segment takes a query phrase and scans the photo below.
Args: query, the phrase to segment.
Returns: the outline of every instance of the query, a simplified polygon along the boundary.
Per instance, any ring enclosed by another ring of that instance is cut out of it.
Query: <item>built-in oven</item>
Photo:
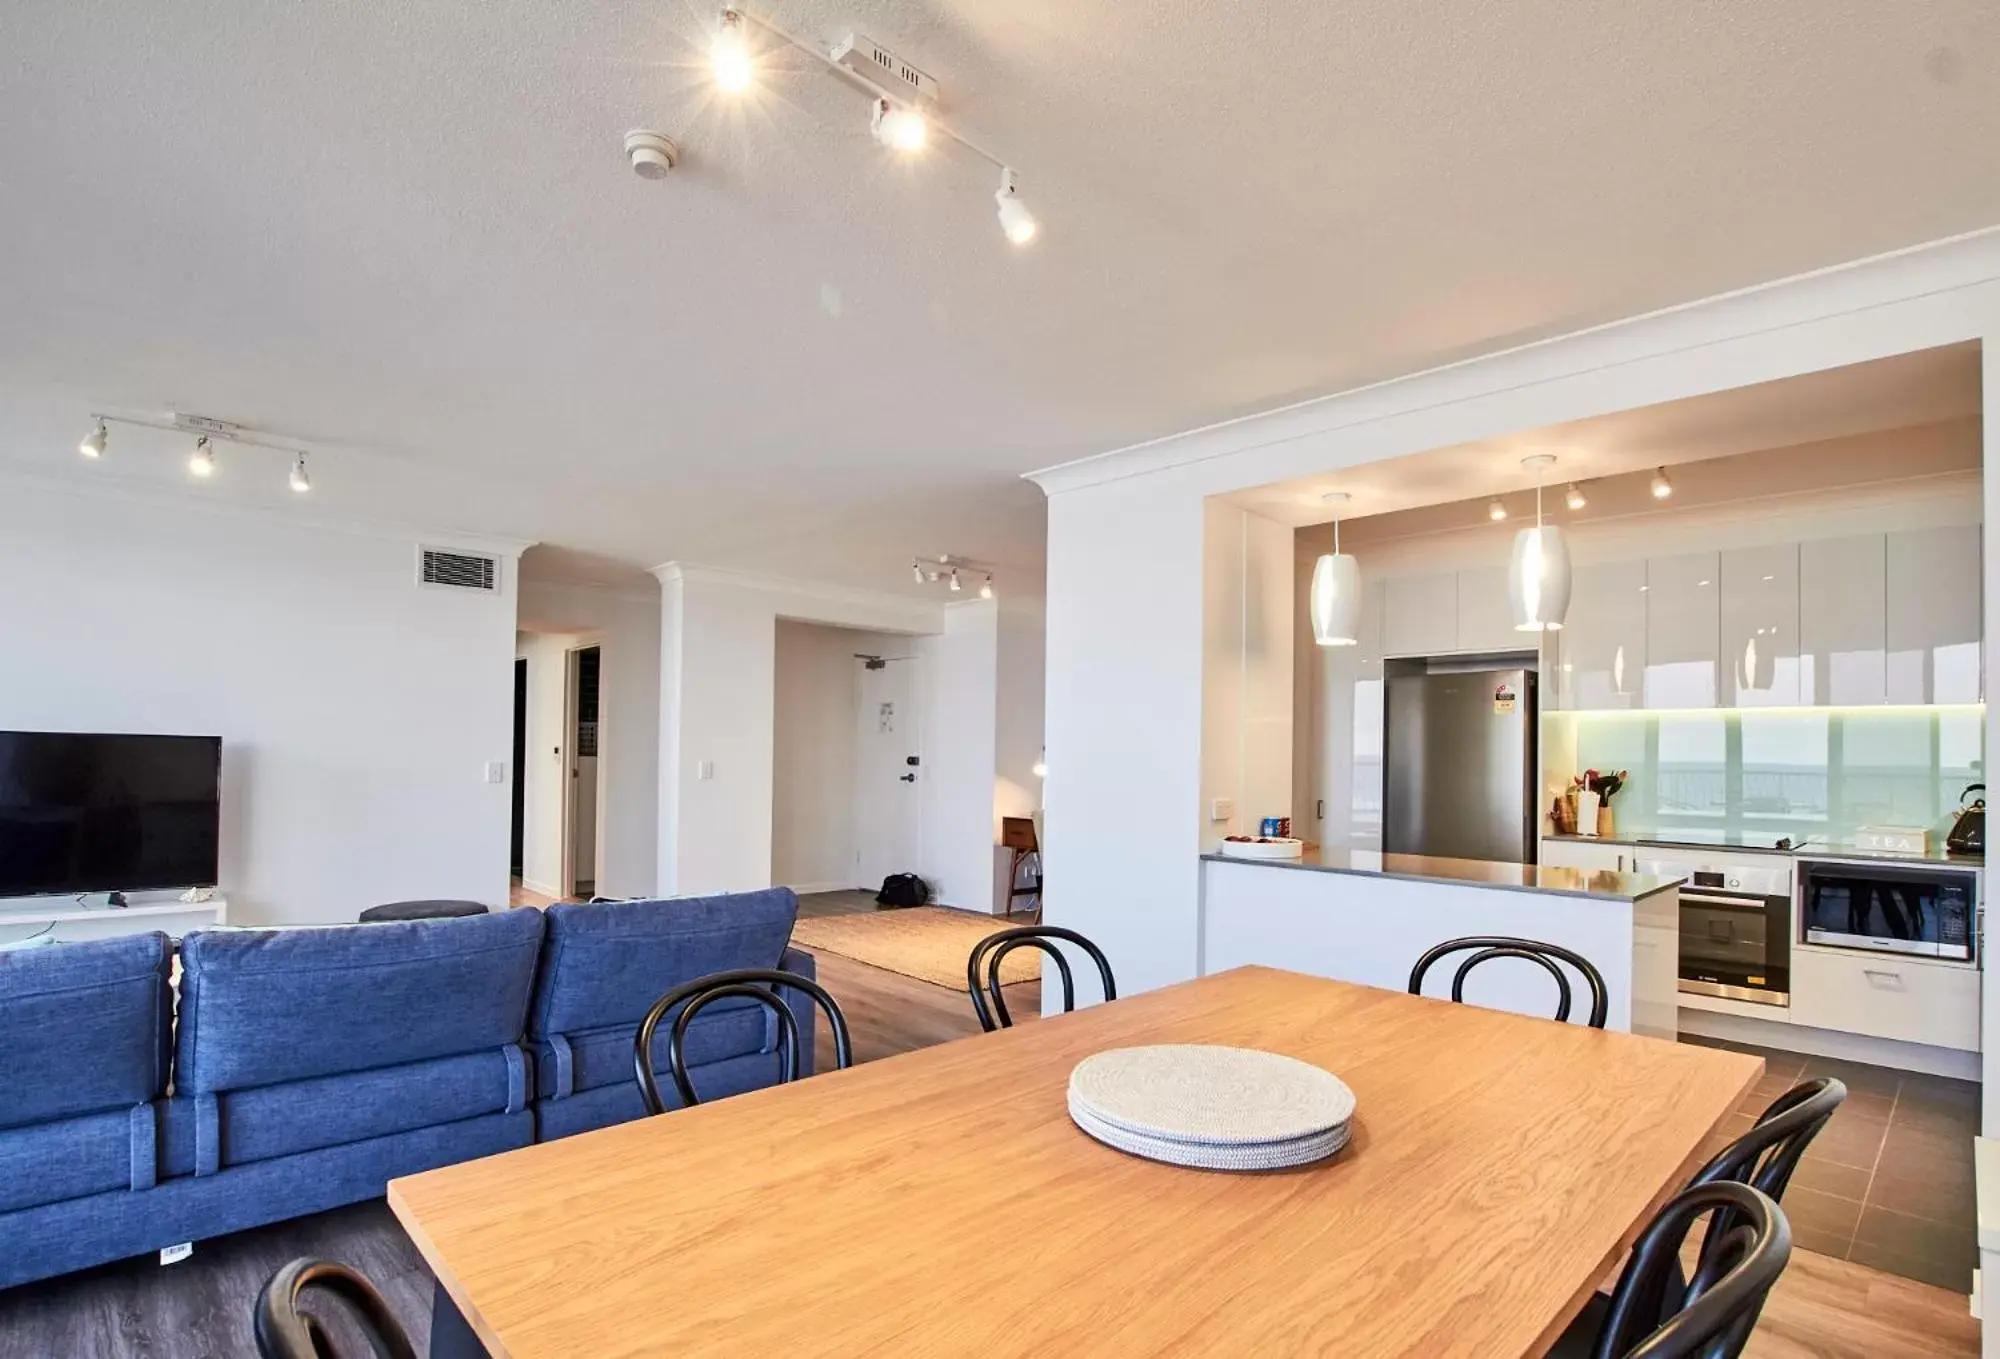
[[[1704,855],[1701,859],[1667,855],[1637,864],[1639,873],[1682,878],[1679,894],[1679,990],[1758,1004],[1788,1006],[1792,932],[1793,876],[1790,858],[1762,855],[1723,860]]]
[[[1856,860],[1801,859],[1798,866],[1801,938],[1809,944],[1973,962],[1978,920],[1977,874],[1974,870],[1933,865]]]

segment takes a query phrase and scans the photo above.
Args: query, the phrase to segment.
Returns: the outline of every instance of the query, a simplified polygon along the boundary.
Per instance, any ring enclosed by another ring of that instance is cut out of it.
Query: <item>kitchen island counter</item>
[[[1370,850],[1308,846],[1301,857],[1290,859],[1244,859],[1217,852],[1202,856],[1206,861],[1266,868],[1302,870],[1470,886],[1629,903],[1678,886],[1680,878],[1421,855],[1393,854]]]
[[[1203,975],[1249,964],[1274,966],[1392,990],[1405,989],[1413,966],[1426,950],[1444,941],[1471,936],[1506,936],[1562,946],[1589,960],[1604,979],[1608,1000],[1606,1028],[1672,1038],[1678,1030],[1679,879],[1541,866],[1324,848],[1294,860],[1241,859],[1217,854],[1202,855],[1198,971]],[[1548,1018],[1556,1010],[1553,982],[1536,964],[1501,957],[1467,976],[1466,1001]],[[1445,997],[1463,953],[1440,962],[1428,979],[1425,993]],[[1588,1013],[1589,991],[1572,975],[1574,1020]]]

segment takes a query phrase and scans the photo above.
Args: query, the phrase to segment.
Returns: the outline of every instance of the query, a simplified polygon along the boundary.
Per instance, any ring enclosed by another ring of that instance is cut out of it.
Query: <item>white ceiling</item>
[[[1642,500],[1652,467],[1675,467],[1977,417],[1982,413],[1982,367],[1980,346],[1969,343],[1922,351],[1414,454],[1237,492],[1223,498],[1284,524],[1304,526],[1332,520],[1327,492],[1348,494],[1339,516],[1345,521],[1395,520],[1379,526],[1379,534],[1394,537],[1446,531],[1465,524],[1468,503],[1482,515],[1487,497],[1500,497],[1516,514],[1531,511],[1536,473],[1522,465],[1525,457],[1550,454],[1557,460],[1541,474],[1556,503],[1568,482],[1582,483],[1589,495],[1594,482],[1648,472],[1639,482]],[[1741,465],[1716,485],[1719,494],[1738,497],[1774,493],[1796,469],[1780,473],[1778,486],[1742,478]],[[1874,467],[1873,479],[1887,480],[1978,466],[1976,437],[1969,465],[1960,454],[1942,466]],[[1859,467],[1841,469],[1832,484],[1850,485],[1856,475],[1870,473],[1865,457]]]
[[[311,512],[546,540],[581,575],[684,559],[903,589],[913,551],[1038,563],[1042,507],[1019,472],[1523,340],[1999,222],[2000,8],[1986,0],[1776,0],[1762,4],[1270,0],[1254,7],[1169,0],[776,0],[770,13],[821,41],[858,26],[939,77],[951,119],[1016,164],[1044,239],[1018,252],[998,236],[989,166],[949,150],[896,164],[866,136],[864,99],[795,58],[747,111],[711,99],[695,66],[707,6],[582,0],[346,0],[341,4],[23,0],[0,15],[0,469],[182,493],[176,443],[119,437],[102,465],[73,455],[87,410],[189,410],[306,438],[321,450]],[[241,454],[202,495],[294,512],[277,466]],[[666,183],[633,178],[618,145],[638,125],[676,135],[689,159]]]

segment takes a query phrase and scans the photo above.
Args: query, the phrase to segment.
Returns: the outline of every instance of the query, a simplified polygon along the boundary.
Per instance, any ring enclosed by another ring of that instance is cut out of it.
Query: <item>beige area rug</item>
[[[827,951],[872,966],[956,990],[965,989],[967,960],[973,947],[983,938],[1009,927],[1004,919],[937,907],[914,907],[876,912],[798,918],[794,926],[791,943],[810,951]],[[1038,980],[1040,952],[1023,947],[1012,952],[1002,964],[1003,985]]]

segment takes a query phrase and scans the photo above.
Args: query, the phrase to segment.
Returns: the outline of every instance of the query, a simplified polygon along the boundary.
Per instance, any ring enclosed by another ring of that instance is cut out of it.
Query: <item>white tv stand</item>
[[[177,938],[195,930],[227,924],[227,899],[218,892],[201,902],[189,902],[172,893],[134,894],[124,908],[100,904],[80,905],[74,896],[0,899],[0,950],[34,937],[38,943],[47,938],[62,942],[106,938],[158,930]]]

